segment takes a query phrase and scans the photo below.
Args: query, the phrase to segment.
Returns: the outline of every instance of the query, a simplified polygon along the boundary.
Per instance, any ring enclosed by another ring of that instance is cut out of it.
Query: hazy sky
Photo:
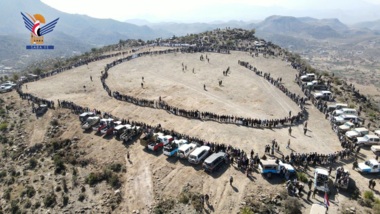
[[[285,13],[279,15],[293,15],[285,12],[294,11],[317,10],[343,10],[354,9],[364,5],[368,7],[368,3],[373,4],[380,5],[380,0],[189,0],[187,1],[173,0],[113,0],[100,1],[96,0],[40,0],[43,2],[60,11],[77,14],[83,14],[98,18],[110,18],[122,21],[129,19],[144,19],[155,22],[162,21],[173,21],[173,20],[186,22],[204,20],[210,21],[235,19],[242,20],[250,20],[262,18],[272,11],[275,13]],[[248,8],[256,9],[255,12],[250,13]]]

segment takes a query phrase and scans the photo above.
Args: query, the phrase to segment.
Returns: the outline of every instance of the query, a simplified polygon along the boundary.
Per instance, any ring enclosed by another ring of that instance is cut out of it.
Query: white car
[[[2,86],[4,85],[0,86],[0,92],[3,93],[12,91],[12,87],[10,86]]]
[[[357,137],[357,141],[356,144],[360,146],[369,145],[380,145],[380,138],[378,136],[374,135],[368,135],[368,134],[363,137]]]
[[[376,173],[380,172],[379,163],[375,159],[371,159],[371,160],[366,161],[358,164],[358,171],[362,173]]]
[[[308,73],[305,75],[303,75],[300,77],[301,81],[311,81],[315,79],[316,77],[314,73]]]
[[[16,87],[18,85],[10,81],[6,81],[8,82],[4,82],[4,83],[0,85],[3,86],[8,86],[12,87],[12,89]]]
[[[319,91],[321,92],[314,93],[314,98],[316,99],[331,100],[332,96],[332,92],[328,91]]]

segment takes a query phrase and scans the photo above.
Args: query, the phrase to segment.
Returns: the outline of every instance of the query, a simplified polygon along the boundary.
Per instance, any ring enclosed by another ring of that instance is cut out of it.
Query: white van
[[[210,147],[208,146],[202,146],[198,148],[197,148],[192,152],[191,153],[188,158],[188,161],[193,164],[198,164],[204,160],[208,156],[210,149]]]
[[[191,144],[185,144],[179,147],[178,151],[177,152],[177,156],[180,158],[185,159],[183,158],[188,158],[188,157],[192,151],[193,152],[197,147],[198,146],[194,143],[189,143]]]
[[[343,114],[352,115],[356,115],[356,116],[358,115],[356,109],[350,108],[341,108],[343,109],[335,110],[333,113],[334,116],[338,116]]]

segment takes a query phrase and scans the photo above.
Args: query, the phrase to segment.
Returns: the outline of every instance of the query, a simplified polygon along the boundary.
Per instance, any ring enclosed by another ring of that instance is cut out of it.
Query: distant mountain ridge
[[[70,14],[59,11],[43,3],[39,0],[1,0],[0,15],[0,34],[6,41],[2,40],[0,44],[0,64],[12,65],[16,66],[46,57],[60,57],[88,51],[93,47],[97,47],[110,44],[118,43],[120,39],[124,40],[129,39],[154,39],[158,37],[167,37],[173,34],[163,31],[155,30],[145,26],[139,26],[110,19],[98,19],[83,15]],[[24,25],[20,12],[31,14],[42,14],[48,23],[58,17],[60,18],[53,32],[50,33],[44,37],[45,44],[55,45],[55,51],[26,51],[24,46],[30,44],[29,38],[30,34]],[[25,55],[29,58],[20,58]]]

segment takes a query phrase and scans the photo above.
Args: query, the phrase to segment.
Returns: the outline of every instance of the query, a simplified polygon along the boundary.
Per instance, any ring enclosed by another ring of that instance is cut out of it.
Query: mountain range
[[[0,7],[0,19],[5,21],[0,22],[0,64],[18,68],[26,66],[29,62],[50,57],[65,57],[88,51],[92,48],[115,43],[127,39],[141,39],[145,40],[163,37],[180,36],[193,33],[198,33],[209,30],[228,27],[232,28],[255,29],[258,36],[287,47],[296,45],[300,46],[310,41],[320,41],[328,39],[342,39],[350,37],[365,35],[376,35],[380,29],[380,21],[366,22],[348,26],[336,19],[317,19],[308,17],[272,16],[268,17],[262,21],[238,21],[240,20],[188,23],[165,22],[155,23],[140,19],[127,20],[122,22],[111,19],[98,19],[83,15],[70,14],[59,11],[43,3],[39,0],[30,1],[24,0],[2,0],[2,7]],[[20,12],[31,14],[42,14],[48,22],[59,17],[55,30],[44,38],[46,43],[55,45],[55,51],[26,51],[24,46],[29,44],[30,33],[25,27]]]

